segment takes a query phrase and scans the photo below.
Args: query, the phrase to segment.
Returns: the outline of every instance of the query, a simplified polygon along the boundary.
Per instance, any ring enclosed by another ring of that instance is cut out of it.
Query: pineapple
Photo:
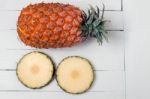
[[[17,66],[17,68],[16,73],[19,80],[22,84],[29,88],[34,89],[40,88],[45,86],[50,83],[51,79],[52,80],[54,73],[54,68],[52,60],[45,54],[44,54],[40,52],[32,52],[30,53],[29,53],[22,57],[22,58],[19,62]]]
[[[61,89],[62,89],[66,92],[74,94],[78,94],[82,93],[86,91],[90,88],[92,84],[94,79],[94,75],[93,68],[89,60],[86,59],[79,56],[72,56],[68,57],[62,60],[58,66],[56,73],[56,78],[57,82]]]
[[[26,44],[26,45],[37,48],[57,48],[70,47],[88,39],[89,37],[93,37],[97,39],[97,40],[100,44],[103,42],[103,38],[107,39],[106,34],[107,32],[104,27],[105,21],[103,17],[104,13],[104,6],[101,16],[99,15],[100,11],[98,7],[96,9],[91,6],[87,14],[85,12],[78,8],[74,6],[69,4],[57,3],[39,3],[37,4],[29,5],[22,10],[20,15],[18,19],[17,28],[18,33],[20,40]]]

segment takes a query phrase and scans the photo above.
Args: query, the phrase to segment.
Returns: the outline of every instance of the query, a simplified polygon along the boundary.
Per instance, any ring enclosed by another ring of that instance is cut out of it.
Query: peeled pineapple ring
[[[69,93],[76,94],[82,93],[88,90],[92,84],[94,79],[94,74],[92,66],[90,62],[86,59],[82,58],[78,56],[70,56],[72,57],[68,57],[64,59],[63,60],[59,65],[57,69],[56,75],[56,79],[58,84],[64,91]]]
[[[46,55],[40,52],[32,52],[30,53],[29,53],[22,57],[22,58],[19,62],[17,66],[17,70],[16,73],[19,80],[27,87],[34,89],[44,87],[46,85],[52,80],[54,69],[53,63],[51,59]]]

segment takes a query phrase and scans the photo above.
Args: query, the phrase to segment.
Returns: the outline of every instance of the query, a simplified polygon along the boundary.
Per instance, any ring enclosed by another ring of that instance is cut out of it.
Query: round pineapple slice
[[[40,88],[46,86],[48,84],[49,84],[53,77],[54,69],[53,63],[51,59],[46,55],[40,52],[32,52],[30,53],[29,53],[22,57],[22,58],[19,62],[17,66],[17,68],[16,73],[18,78],[26,87],[34,89]]]
[[[94,79],[94,74],[93,69],[91,64],[87,59],[77,56],[70,56],[72,57],[68,57],[64,59],[63,60],[58,66],[56,74],[56,78],[57,82],[60,87],[61,88],[66,92],[74,94],[77,94],[82,93],[88,90],[92,84]]]

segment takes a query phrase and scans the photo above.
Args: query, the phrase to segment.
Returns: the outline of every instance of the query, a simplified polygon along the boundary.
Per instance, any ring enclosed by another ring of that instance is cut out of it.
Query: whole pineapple
[[[17,28],[18,34],[21,40],[22,41],[27,45],[38,48],[56,48],[69,47],[81,42],[85,40],[90,37],[94,37],[99,41],[97,42],[102,43],[104,37],[105,38],[106,38],[105,34],[107,33],[104,27],[105,20],[103,20],[103,18],[104,8],[101,17],[99,14],[100,11],[98,6],[96,10],[92,7],[88,10],[88,14],[76,7],[72,5],[59,3],[37,3],[39,4],[29,5],[22,10],[18,20]]]

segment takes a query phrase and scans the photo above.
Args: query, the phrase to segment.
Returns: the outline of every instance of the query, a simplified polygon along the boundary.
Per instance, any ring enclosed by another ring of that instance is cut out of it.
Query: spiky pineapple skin
[[[22,10],[20,15],[18,19],[17,29],[19,37],[23,43],[24,42],[27,45],[32,47],[41,48],[56,48],[69,47],[74,45],[82,41],[81,32],[82,32],[80,29],[82,22],[82,11],[78,8],[72,5],[67,4],[55,3],[37,3],[39,4],[29,5]]]

